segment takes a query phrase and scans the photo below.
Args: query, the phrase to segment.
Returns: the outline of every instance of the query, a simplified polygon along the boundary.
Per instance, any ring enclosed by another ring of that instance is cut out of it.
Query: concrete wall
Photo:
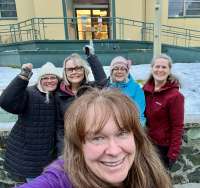
[[[79,41],[75,40],[50,41],[46,40],[47,41],[41,41],[27,42],[16,44],[2,45],[0,48],[0,66],[15,66],[19,67],[23,64],[27,62],[32,62],[34,65],[34,67],[39,67],[45,62],[50,61],[54,62],[58,66],[62,66],[63,59],[70,54],[76,52],[83,55],[82,47],[88,43],[88,41],[84,40]],[[107,66],[111,60],[116,54],[121,55],[127,58],[134,59],[135,64],[144,64],[149,63],[153,55],[153,44],[150,42],[137,41],[123,40],[105,40],[103,41],[99,40],[95,40],[94,43],[96,53],[99,57],[103,65]],[[188,48],[180,47],[176,47],[168,45],[162,45],[162,52],[167,54],[171,56],[174,62],[180,62],[184,63],[195,62],[200,62],[200,49]]]

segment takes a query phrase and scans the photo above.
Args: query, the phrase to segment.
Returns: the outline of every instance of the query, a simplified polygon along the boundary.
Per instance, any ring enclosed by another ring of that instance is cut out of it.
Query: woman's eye
[[[93,137],[92,140],[99,141],[104,139],[104,137],[102,136],[95,136],[97,137]]]
[[[105,138],[104,136],[95,136],[91,138],[90,141],[95,144],[99,144],[104,142]]]
[[[119,132],[118,136],[123,137],[125,137],[129,135],[130,133],[130,132],[126,130],[123,130]]]

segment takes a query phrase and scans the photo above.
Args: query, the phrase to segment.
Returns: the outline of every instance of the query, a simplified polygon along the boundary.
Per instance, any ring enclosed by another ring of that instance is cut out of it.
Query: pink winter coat
[[[148,135],[152,141],[154,143],[161,146],[168,146],[169,150],[167,156],[169,159],[176,160],[180,152],[180,147],[182,143],[182,138],[184,122],[184,97],[179,91],[179,85],[176,83],[172,83],[168,82],[158,91],[154,91],[154,84],[151,80],[150,82],[146,83],[143,88],[145,93],[146,102],[146,106],[145,115],[147,119],[147,131]]]

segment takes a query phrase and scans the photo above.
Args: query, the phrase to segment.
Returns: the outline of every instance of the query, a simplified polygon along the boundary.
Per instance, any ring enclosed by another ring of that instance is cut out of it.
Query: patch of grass
[[[17,68],[21,68],[21,65],[11,64],[7,65],[0,65],[0,67],[6,67]]]
[[[143,86],[145,82],[145,80],[136,80],[136,82]]]

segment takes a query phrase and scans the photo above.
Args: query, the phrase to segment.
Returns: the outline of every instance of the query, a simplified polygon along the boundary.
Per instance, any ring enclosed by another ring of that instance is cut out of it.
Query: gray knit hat
[[[120,65],[126,68],[128,73],[128,70],[129,72],[132,63],[131,60],[127,60],[127,59],[121,56],[118,56],[113,59],[112,60],[110,66],[110,72],[112,73],[113,68],[118,65]]]

